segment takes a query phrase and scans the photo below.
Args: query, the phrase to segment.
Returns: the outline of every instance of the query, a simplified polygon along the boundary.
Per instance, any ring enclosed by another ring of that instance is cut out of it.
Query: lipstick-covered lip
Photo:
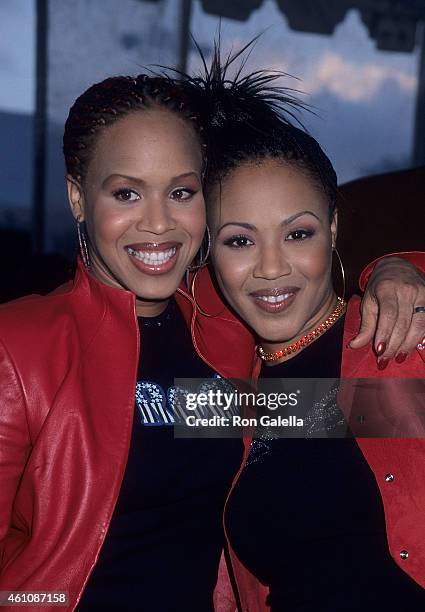
[[[130,249],[134,251],[144,252],[148,253],[161,252],[174,248],[178,248],[182,246],[180,242],[174,241],[160,242],[162,243],[154,242],[135,243],[125,246],[126,250]]]
[[[257,290],[249,293],[249,295],[255,298],[259,298],[276,297],[288,295],[288,297],[295,294],[299,291],[299,287],[288,286],[286,287],[266,288]]]
[[[255,305],[262,311],[269,314],[275,314],[283,312],[291,306],[295,300],[300,287],[287,287],[269,288],[260,289],[250,293],[249,295]]]
[[[168,241],[160,243],[153,242],[137,243],[125,246],[125,250],[130,258],[131,263],[140,271],[149,274],[160,274],[170,272],[175,266],[177,262],[179,253],[182,243],[174,241]]]

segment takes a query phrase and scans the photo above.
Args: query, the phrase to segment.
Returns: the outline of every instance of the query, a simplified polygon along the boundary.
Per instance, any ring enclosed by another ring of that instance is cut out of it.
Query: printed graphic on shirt
[[[188,414],[187,407],[187,395],[194,391],[178,387],[172,386],[165,391],[158,383],[147,381],[140,381],[136,383],[135,401],[139,410],[142,424],[149,426],[157,426],[172,425],[177,421],[184,421]],[[219,388],[228,390],[234,388],[217,374],[211,379],[201,382],[196,393],[207,393],[211,390],[215,391]],[[209,418],[213,416],[223,416],[223,407],[210,403],[207,405],[200,405],[193,409],[189,412],[199,418]],[[236,414],[236,410],[231,407],[226,411],[228,415],[234,413]]]

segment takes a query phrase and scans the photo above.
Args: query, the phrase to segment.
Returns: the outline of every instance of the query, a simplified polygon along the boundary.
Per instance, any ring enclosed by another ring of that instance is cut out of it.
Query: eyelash
[[[113,196],[118,200],[122,202],[132,202],[137,200],[140,199],[140,195],[135,191],[133,189],[127,188],[121,188],[113,192]],[[138,197],[133,199],[129,198],[128,199],[123,197],[122,198],[123,194],[134,194]]]
[[[140,199],[140,195],[134,190],[129,188],[121,188],[113,192],[113,196],[117,199],[122,202],[132,202]],[[196,191],[191,189],[185,188],[178,188],[173,191],[170,195],[172,199],[179,201],[185,201],[190,200]],[[178,192],[183,193],[187,193],[186,197],[174,197]],[[137,198],[127,198],[122,196],[130,194],[134,194]]]
[[[171,194],[172,199],[176,199],[178,201],[185,201],[189,200],[195,195],[196,191],[192,189],[186,188],[179,188],[174,190]],[[182,198],[176,198],[172,197],[179,192],[186,192],[187,196]]]
[[[242,234],[238,235],[232,236],[224,241],[224,245],[232,248],[239,249],[246,248],[254,244],[252,240],[246,236]],[[315,232],[312,230],[297,229],[289,233],[285,240],[298,241],[303,241],[313,236]],[[238,241],[244,241],[242,240],[252,243],[250,244],[234,244]],[[303,234],[304,237],[293,238],[289,237],[297,234]]]
[[[286,240],[293,240],[302,241],[314,235],[314,230],[297,229],[291,232],[287,236]],[[290,236],[296,234],[304,234],[304,238],[289,238]]]
[[[228,246],[232,248],[244,248],[250,246],[252,246],[253,243],[247,236],[243,235],[234,235],[236,236],[232,236],[224,241],[224,245]],[[243,240],[248,241],[252,243],[251,245],[243,244],[244,245],[238,244],[240,245],[233,244],[237,241],[241,241]]]

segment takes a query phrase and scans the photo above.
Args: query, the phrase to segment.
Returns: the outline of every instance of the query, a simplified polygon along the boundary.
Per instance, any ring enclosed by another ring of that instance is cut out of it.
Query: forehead
[[[119,172],[121,165],[128,172],[136,172],[143,168],[148,169],[156,167],[157,171],[173,168],[173,172],[186,172],[188,166],[195,166],[197,170],[202,162],[202,155],[200,141],[194,129],[189,122],[175,113],[161,109],[150,109],[130,113],[104,129],[97,138],[90,166],[90,170],[106,172]]]
[[[328,212],[328,205],[324,194],[314,180],[296,166],[277,160],[263,160],[257,163],[251,162],[242,164],[231,172],[222,183],[221,194],[219,189],[214,189],[212,193],[211,209],[214,220],[226,221],[230,217],[249,222],[280,222],[285,218],[304,210],[310,210],[319,216],[326,216]]]

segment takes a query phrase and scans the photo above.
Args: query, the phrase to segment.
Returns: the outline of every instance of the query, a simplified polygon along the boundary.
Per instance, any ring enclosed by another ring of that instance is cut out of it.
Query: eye
[[[254,242],[244,235],[236,235],[238,236],[233,236],[229,238],[224,241],[224,245],[228,246],[232,248],[242,248],[251,246],[255,243]]]
[[[314,231],[310,230],[299,229],[293,231],[289,233],[285,240],[294,240],[298,241],[303,240],[310,237],[314,234]]]
[[[139,194],[135,191],[131,189],[127,188],[123,188],[113,192],[113,196],[118,200],[124,202],[130,202],[138,200],[140,198]]]
[[[178,188],[173,191],[170,196],[173,199],[179,201],[185,201],[190,199],[196,192],[197,191],[187,188]]]

